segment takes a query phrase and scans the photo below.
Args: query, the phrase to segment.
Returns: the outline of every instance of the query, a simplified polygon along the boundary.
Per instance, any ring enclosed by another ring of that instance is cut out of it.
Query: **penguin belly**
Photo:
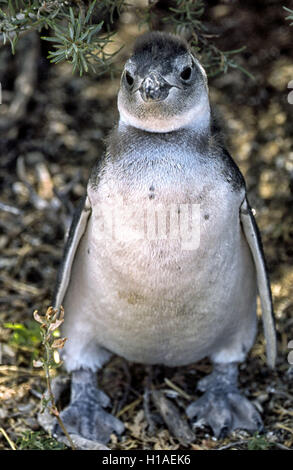
[[[256,289],[255,271],[249,248],[244,238],[239,220],[239,202],[241,195],[232,193],[228,185],[224,184],[221,190],[218,183],[217,191],[199,188],[192,193],[173,194],[159,191],[154,201],[149,198],[149,194],[137,192],[118,199],[111,196],[109,191],[89,189],[88,193],[92,203],[92,214],[86,232],[81,241],[73,264],[70,283],[64,300],[65,311],[70,319],[65,326],[65,333],[68,338],[76,334],[72,330],[88,331],[89,341],[95,341],[97,346],[135,362],[173,366],[188,364],[217,353],[234,341],[245,342],[245,335],[251,336],[255,321]],[[168,237],[135,239],[134,235],[141,227],[141,209],[149,203],[166,205],[179,202],[185,204],[200,203],[200,237],[198,245],[193,249],[182,247],[182,240]],[[114,207],[119,212],[121,224],[116,226],[116,234],[107,237],[97,229],[101,222],[101,204],[105,202],[108,216]],[[119,235],[125,230],[133,236],[131,240]]]

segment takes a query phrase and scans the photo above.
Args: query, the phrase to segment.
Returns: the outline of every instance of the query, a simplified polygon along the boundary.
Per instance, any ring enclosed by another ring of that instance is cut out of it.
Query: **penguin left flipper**
[[[262,318],[266,343],[266,350],[267,362],[271,369],[275,367],[277,352],[276,334],[274,322],[272,299],[270,285],[267,274],[261,240],[258,228],[246,196],[240,208],[240,218],[244,234],[250,248],[254,262],[257,276],[257,281],[258,291],[260,298],[262,310]]]
[[[64,251],[63,259],[58,273],[53,302],[54,306],[58,308],[62,305],[63,300],[70,281],[71,271],[76,252],[80,241],[86,230],[89,218],[91,214],[91,203],[87,195],[82,198],[75,212],[71,225],[67,239]]]
[[[261,431],[263,427],[261,418],[255,407],[238,391],[237,380],[238,374],[237,363],[215,363],[213,372],[198,382],[197,388],[205,394],[186,408],[187,416],[191,419],[196,416],[196,423],[200,422],[209,425],[217,437],[222,437],[230,431],[236,429],[244,429],[250,432]],[[266,341],[267,362],[270,367],[274,368],[276,360],[276,338],[273,315],[273,310],[270,286],[267,275],[261,240],[256,222],[246,196],[240,207],[240,220],[245,238],[250,248],[255,267],[257,278],[257,283],[262,309],[262,316]]]

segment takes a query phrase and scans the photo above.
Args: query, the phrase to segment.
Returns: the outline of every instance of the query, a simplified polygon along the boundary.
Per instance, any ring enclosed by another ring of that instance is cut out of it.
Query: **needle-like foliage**
[[[286,20],[293,20],[293,10],[288,8],[284,6],[283,5],[283,9],[290,14],[286,17]],[[293,25],[293,21],[291,21],[290,26],[292,26]]]
[[[93,2],[50,0],[45,1],[39,0],[24,1],[20,0],[0,0],[0,31],[2,43],[10,42],[13,54],[19,37],[27,31],[34,30],[41,32],[48,30],[51,35],[41,35],[42,39],[52,42],[52,49],[49,53],[48,58],[55,63],[67,61],[73,65],[73,72],[77,71],[81,74],[90,70],[96,73],[105,72],[108,68],[109,62],[118,51],[107,53],[104,49],[110,42],[115,31],[110,31],[110,26],[113,22],[114,11],[119,12],[123,2],[119,0],[94,0]],[[107,25],[104,19],[94,22],[93,17],[107,18]]]
[[[180,34],[187,38],[193,50],[200,58],[210,76],[225,72],[232,68],[238,68],[248,75],[250,74],[234,60],[235,56],[242,52],[244,48],[227,51],[221,51],[213,42],[214,35],[209,34],[208,29],[203,20],[206,3],[202,0],[171,0],[162,7],[158,1],[151,1],[143,3],[132,1],[130,5],[124,0],[30,0],[0,0],[0,38],[4,44],[10,42],[13,54],[19,37],[27,31],[36,30],[40,32],[43,39],[50,42],[52,46],[48,56],[51,62],[58,63],[65,61],[72,63],[73,72],[77,71],[80,75],[90,71],[97,74],[108,71],[114,57],[120,49],[111,48],[110,52],[108,46],[119,27],[119,15],[126,11],[131,11],[140,18],[141,22],[149,28],[163,29]],[[44,34],[44,30],[48,30],[48,34]]]

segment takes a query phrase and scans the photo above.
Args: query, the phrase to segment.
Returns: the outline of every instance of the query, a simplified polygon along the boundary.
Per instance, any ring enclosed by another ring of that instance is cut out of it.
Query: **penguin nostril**
[[[129,86],[132,86],[134,82],[134,79],[133,78],[128,71],[126,71],[125,76],[127,82]]]

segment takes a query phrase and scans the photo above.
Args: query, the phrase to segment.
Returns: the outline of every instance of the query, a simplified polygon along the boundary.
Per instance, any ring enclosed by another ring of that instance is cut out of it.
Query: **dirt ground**
[[[216,44],[226,51],[246,45],[246,49],[239,58],[239,62],[255,76],[253,81],[237,69],[209,80],[211,101],[218,108],[226,129],[228,147],[246,179],[250,201],[256,212],[256,216],[262,235],[272,287],[278,340],[278,359],[276,368],[272,373],[266,366],[261,321],[257,341],[246,362],[240,366],[240,386],[262,413],[265,429],[262,435],[254,436],[238,431],[223,439],[215,440],[209,428],[195,428],[195,441],[187,447],[172,437],[152,403],[150,407],[156,432],[150,433],[146,419],[144,393],[147,385],[163,392],[182,412],[191,399],[200,396],[196,390],[196,381],[212,369],[208,360],[182,368],[172,369],[156,367],[150,380],[148,369],[141,365],[132,364],[116,357],[99,373],[100,384],[112,400],[114,414],[125,423],[126,431],[122,438],[113,437],[110,444],[111,449],[280,449],[293,448],[293,375],[288,362],[288,342],[293,339],[293,272],[292,268],[293,246],[292,204],[293,196],[293,106],[288,103],[288,84],[293,78],[293,28],[284,19],[286,15],[278,1],[241,1],[211,2],[206,19],[215,34],[222,32]],[[66,233],[76,203],[83,194],[90,169],[103,152],[105,137],[117,117],[116,100],[119,79],[72,76],[69,64],[51,65],[46,58],[46,44],[33,40],[33,49],[24,46],[16,56],[12,57],[7,47],[0,49],[0,77],[3,100],[0,113],[0,449],[57,449],[63,447],[40,429],[36,418],[45,384],[44,374],[31,366],[40,349],[38,331],[32,319],[34,308],[42,312],[51,304],[52,293]],[[9,121],[17,92],[17,76],[23,72],[34,86],[28,102],[18,101],[20,118]],[[130,44],[137,34],[137,26],[121,24],[119,38]],[[24,72],[24,61],[38,64],[31,70]],[[119,58],[118,69],[128,52],[127,46]]]

